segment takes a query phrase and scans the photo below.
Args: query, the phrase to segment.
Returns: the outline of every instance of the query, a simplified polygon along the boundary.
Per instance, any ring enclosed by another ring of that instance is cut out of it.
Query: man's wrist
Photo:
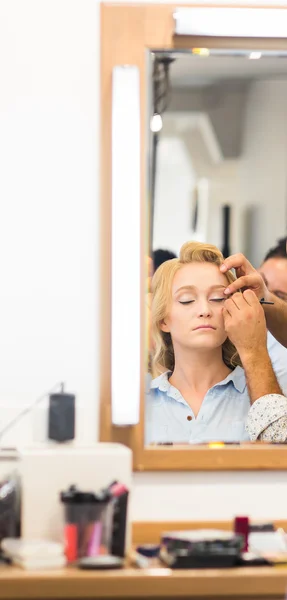
[[[267,347],[259,347],[251,349],[243,349],[241,353],[239,350],[239,355],[244,369],[248,371],[250,367],[256,366],[256,364],[261,364],[259,365],[266,364],[271,365],[271,361],[268,352]]]
[[[273,369],[270,357],[268,353],[267,348],[262,345],[255,349],[244,352],[241,358],[242,365],[245,373],[251,404],[259,398],[269,394],[282,394],[282,392]]]

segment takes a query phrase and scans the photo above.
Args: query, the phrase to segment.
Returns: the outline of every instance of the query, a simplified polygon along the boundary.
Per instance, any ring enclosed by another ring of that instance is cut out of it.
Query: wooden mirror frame
[[[174,36],[174,25],[173,14],[176,7],[172,5],[125,5],[101,4],[101,200],[101,294],[100,425],[100,441],[119,442],[129,446],[133,450],[134,470],[168,470],[283,470],[287,468],[287,446],[256,443],[248,443],[241,446],[211,447],[196,447],[184,446],[164,447],[144,446],[144,367],[141,374],[141,419],[139,425],[127,427],[113,427],[111,417],[111,174],[112,170],[111,157],[112,74],[114,65],[126,64],[137,65],[140,72],[141,124],[141,204],[142,226],[142,266],[141,355],[144,356],[145,330],[145,282],[144,245],[146,221],[147,183],[147,168],[146,164],[147,144],[146,104],[147,100],[147,62],[146,51],[150,49],[189,49],[193,47],[259,49],[287,49],[287,39],[233,38]],[[128,257],[123,268],[128,268]]]

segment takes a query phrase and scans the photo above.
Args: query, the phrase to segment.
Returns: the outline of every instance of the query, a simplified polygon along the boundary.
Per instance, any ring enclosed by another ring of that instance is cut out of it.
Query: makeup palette
[[[211,568],[230,567],[235,565],[239,560],[243,546],[243,537],[232,532],[217,530],[188,530],[184,531],[176,531],[166,532],[161,535],[160,560],[171,568]]]

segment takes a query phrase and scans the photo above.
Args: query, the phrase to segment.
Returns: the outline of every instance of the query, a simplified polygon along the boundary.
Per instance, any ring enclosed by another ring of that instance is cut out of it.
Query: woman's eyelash
[[[211,302],[217,302],[217,303],[225,301],[225,298],[218,298],[216,299],[210,299]],[[180,301],[179,299],[179,303],[181,303],[183,305],[187,305],[194,302],[194,300],[184,301]]]

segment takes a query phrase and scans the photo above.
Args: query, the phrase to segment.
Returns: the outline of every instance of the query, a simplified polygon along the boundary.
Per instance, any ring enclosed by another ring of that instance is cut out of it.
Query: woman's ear
[[[163,320],[160,325],[160,329],[164,332],[169,333],[170,331],[169,327],[168,326],[164,320]]]

